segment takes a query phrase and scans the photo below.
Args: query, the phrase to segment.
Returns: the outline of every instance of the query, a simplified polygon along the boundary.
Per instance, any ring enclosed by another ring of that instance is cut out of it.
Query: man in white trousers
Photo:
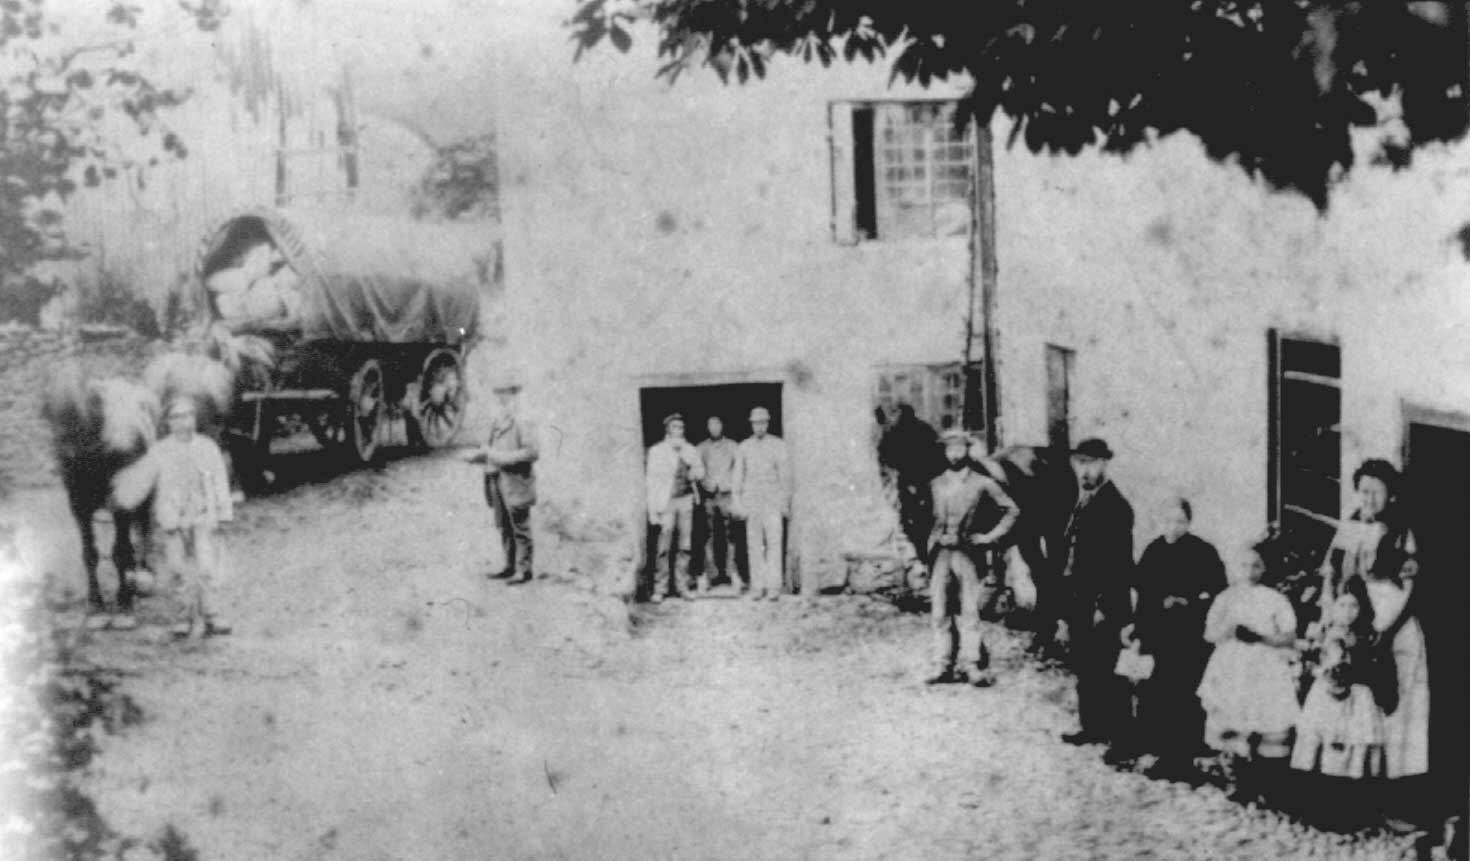
[[[749,417],[753,435],[740,443],[732,484],[732,513],[746,520],[746,543],[751,582],[750,599],[779,599],[783,584],[783,559],[782,555],[784,519],[790,515],[791,485],[791,469],[787,448],[783,440],[769,433],[770,413],[765,407],[755,407]]]

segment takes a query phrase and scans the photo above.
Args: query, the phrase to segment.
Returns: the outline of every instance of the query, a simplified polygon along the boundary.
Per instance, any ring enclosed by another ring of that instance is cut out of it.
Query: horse
[[[73,516],[81,533],[83,561],[87,576],[89,609],[95,617],[107,611],[97,577],[98,555],[93,521],[97,511],[108,510],[114,522],[112,561],[118,573],[116,615],[110,627],[132,628],[131,612],[136,594],[134,575],[151,544],[152,500],[151,472],[145,468],[144,456],[158,437],[162,407],[178,396],[193,398],[200,415],[202,432],[218,435],[235,399],[235,387],[245,365],[252,363],[268,365],[272,359],[269,344],[249,336],[234,336],[219,326],[199,331],[174,350],[155,357],[145,368],[142,383],[119,378],[87,380],[75,365],[54,376],[43,398],[42,416],[52,431],[53,449]],[[140,559],[132,540],[136,528],[143,552]]]
[[[140,560],[133,545],[134,528],[140,530],[145,554],[150,542],[152,493],[127,506],[113,502],[113,479],[123,470],[140,461],[157,438],[161,406],[157,395],[142,385],[118,378],[89,381],[73,366],[54,376],[43,397],[42,416],[51,429],[53,448],[72,514],[81,534],[83,560],[87,575],[89,611],[96,616],[106,609],[96,573],[99,560],[93,518],[101,509],[111,513],[114,526],[112,561],[119,574],[115,608],[125,621],[130,616],[135,598],[134,569]]]
[[[1066,529],[1079,495],[1078,482],[1070,462],[1070,452],[1064,449],[1026,445],[1010,445],[990,454],[971,458],[978,471],[995,479],[1018,505],[1019,516],[1007,540],[1007,549],[1013,547],[1029,571],[1037,592],[1033,615],[1039,636],[1038,649],[1053,637],[1059,610],[1056,605],[1060,598],[1060,579],[1066,563]]]

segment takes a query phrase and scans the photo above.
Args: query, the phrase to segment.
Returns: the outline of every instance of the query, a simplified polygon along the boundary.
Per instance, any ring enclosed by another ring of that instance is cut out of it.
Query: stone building
[[[638,476],[663,411],[722,412],[738,438],[749,405],[769,405],[792,449],[797,486],[787,559],[804,589],[840,579],[844,554],[881,550],[893,529],[879,492],[872,443],[874,405],[904,397],[935,424],[957,421],[972,302],[966,171],[973,139],[955,139],[943,115],[958,88],[890,86],[884,65],[809,66],[778,58],[764,82],[725,86],[707,69],[684,75],[673,87],[655,78],[654,36],[643,30],[629,54],[598,50],[574,63],[561,16],[536,4],[506,4],[488,46],[496,51],[511,359],[530,367],[529,399],[551,435],[542,467],[551,546],[600,545],[624,584],[644,541]],[[1422,152],[1407,172],[1362,166],[1340,185],[1327,215],[1208,160],[1194,140],[1177,135],[1128,157],[1049,158],[999,144],[993,150],[996,364],[1003,443],[1047,443],[1101,434],[1118,452],[1113,474],[1139,510],[1138,541],[1155,535],[1153,513],[1167,496],[1182,492],[1196,502],[1198,532],[1230,545],[1281,519],[1299,531],[1326,530],[1350,497],[1350,470],[1371,454],[1405,462],[1426,486],[1470,475],[1470,351],[1463,194],[1470,162],[1463,145]],[[1005,142],[1009,125],[997,119],[994,140]]]

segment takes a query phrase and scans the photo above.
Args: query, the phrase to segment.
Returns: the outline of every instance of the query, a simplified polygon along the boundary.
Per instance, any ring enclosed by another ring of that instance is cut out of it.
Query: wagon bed
[[[464,360],[479,332],[480,301],[492,289],[498,268],[498,235],[489,223],[438,224],[327,211],[255,209],[232,216],[207,234],[199,258],[197,283],[210,316],[233,332],[265,338],[276,351],[272,369],[252,368],[241,381],[226,433],[240,474],[255,473],[269,454],[271,440],[305,425],[323,445],[366,463],[373,459],[392,419],[404,417],[410,443],[431,447],[449,444],[462,426],[465,405]]]

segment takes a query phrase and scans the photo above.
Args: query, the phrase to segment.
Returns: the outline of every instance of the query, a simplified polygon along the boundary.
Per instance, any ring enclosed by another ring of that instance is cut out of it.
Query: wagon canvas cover
[[[304,340],[405,343],[458,343],[476,334],[480,297],[491,290],[499,253],[498,230],[491,223],[434,223],[337,211],[265,210],[246,211],[229,219],[207,236],[200,260],[200,281],[231,265],[244,243],[268,238],[299,277],[299,303],[289,319],[260,326],[244,323],[237,328],[263,328],[296,332]]]

